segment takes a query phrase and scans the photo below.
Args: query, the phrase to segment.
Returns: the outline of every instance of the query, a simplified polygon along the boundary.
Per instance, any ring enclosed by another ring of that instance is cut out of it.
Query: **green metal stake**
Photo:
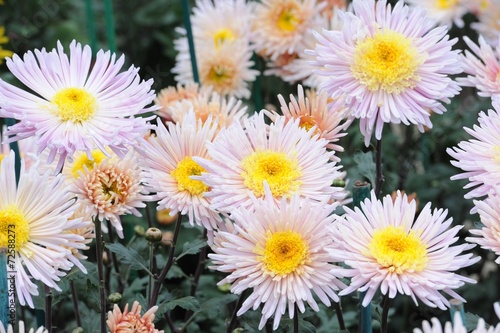
[[[199,76],[197,68],[196,55],[195,51],[194,40],[192,30],[190,19],[190,11],[189,4],[188,0],[182,0],[183,12],[183,18],[187,34],[189,49],[192,68],[194,82],[200,84]]]
[[[358,333],[372,333],[372,323],[371,304],[368,304],[365,308],[361,304],[365,296],[366,292],[360,292],[359,297],[359,305],[360,315],[358,323]],[[356,181],[353,188],[353,205],[356,207],[360,207],[361,202],[370,197],[370,193],[371,187],[369,183],[365,182]]]
[[[455,322],[454,324],[455,313],[459,312],[458,313],[460,314],[462,322],[465,326],[465,313],[464,306],[463,302],[457,299],[453,299],[451,300],[450,301],[450,311],[451,321],[454,326]]]
[[[104,1],[105,7],[105,12],[106,30],[108,42],[109,49],[112,53],[116,53],[115,33],[114,22],[113,9],[112,0],[106,0]]]
[[[94,53],[95,54],[97,47],[96,31],[94,23],[94,18],[92,0],[86,0],[85,3],[85,7],[87,19],[87,27],[90,45],[93,54]]]

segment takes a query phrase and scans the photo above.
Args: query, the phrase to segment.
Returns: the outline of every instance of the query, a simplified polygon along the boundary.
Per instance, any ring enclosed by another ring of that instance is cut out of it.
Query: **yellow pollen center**
[[[299,126],[304,129],[309,130],[313,127],[317,125],[315,120],[310,116],[309,115],[305,115],[300,117],[300,122]]]
[[[192,176],[198,176],[202,174],[201,173],[207,171],[203,168],[192,159],[192,157],[188,156],[178,163],[176,169],[171,172],[172,177],[176,180],[179,191],[188,191],[192,195],[199,195],[205,192],[210,188],[201,181],[199,180],[194,180],[189,177]]]
[[[217,64],[213,66],[209,69],[208,76],[209,81],[218,85],[227,84],[227,83],[232,81],[233,75],[233,69],[220,64]]]
[[[295,31],[299,21],[298,17],[297,17],[295,12],[295,8],[285,8],[279,13],[277,25],[280,30],[287,32],[291,32]]]
[[[389,271],[401,274],[407,271],[412,272],[418,272],[424,269],[428,262],[426,246],[422,243],[419,237],[413,232],[407,233],[401,228],[397,228],[393,226],[389,226],[385,228],[374,232],[372,240],[369,245],[370,254],[374,257],[381,266],[389,269]]]
[[[437,8],[442,9],[449,9],[452,7],[457,5],[459,1],[457,0],[436,0],[436,4]]]
[[[217,49],[226,42],[229,42],[234,40],[235,39],[235,35],[234,34],[231,30],[226,28],[222,28],[215,33],[213,38],[216,49]]]
[[[414,86],[419,77],[415,73],[419,65],[423,63],[424,56],[420,56],[416,47],[412,45],[412,40],[395,31],[389,30],[377,32],[374,37],[368,37],[357,44],[355,50],[353,63],[350,68],[353,76],[357,79],[371,91],[383,90],[389,93],[400,93],[406,89]]]
[[[265,266],[265,269],[275,275],[285,276],[288,274],[295,272],[300,274],[302,272],[301,267],[308,259],[308,252],[309,248],[307,243],[299,233],[292,231],[273,232],[267,239],[262,255],[262,260]]]
[[[60,118],[65,121],[70,121],[74,123],[78,123],[89,120],[95,112],[97,105],[95,97],[83,88],[65,88],[57,92],[52,101],[57,107],[57,113]]]
[[[2,161],[5,156],[5,155],[0,153],[0,163]]]
[[[83,171],[84,170],[84,166],[86,166],[88,170],[92,170],[94,166],[94,163],[99,164],[106,158],[106,155],[101,151],[96,149],[91,152],[91,153],[93,160],[89,159],[86,153],[81,154],[79,157],[74,160],[73,165],[71,169],[71,173],[72,175],[75,179],[79,177],[79,171]]]
[[[243,171],[241,175],[244,179],[244,183],[256,196],[260,197],[264,195],[264,181],[267,181],[273,196],[277,197],[290,195],[299,189],[301,182],[299,178],[302,174],[301,170],[296,159],[292,159],[284,153],[267,150],[262,151],[256,151],[246,157],[242,161],[242,167]]]
[[[22,211],[13,205],[11,205],[0,211],[0,248],[10,248],[14,247],[17,253],[22,247],[22,246],[30,240],[29,227],[28,221],[26,220]]]

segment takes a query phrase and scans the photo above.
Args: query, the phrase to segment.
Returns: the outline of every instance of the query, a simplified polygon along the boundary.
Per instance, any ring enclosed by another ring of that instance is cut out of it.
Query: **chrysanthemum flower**
[[[108,314],[107,324],[110,330],[110,333],[126,333],[130,332],[153,333],[164,333],[164,331],[156,329],[153,322],[155,318],[155,313],[158,309],[158,306],[154,306],[141,316],[141,312],[142,308],[137,301],[134,301],[133,305],[130,311],[128,309],[129,304],[125,305],[123,312],[120,309],[117,304],[114,305],[113,312],[109,311]]]
[[[17,189],[14,162],[14,153],[12,152],[2,160],[0,168],[0,225],[1,231],[0,236],[0,248],[8,248],[10,257],[11,251],[15,258],[10,270],[17,271],[15,280],[17,297],[21,305],[28,305],[33,308],[32,295],[38,295],[38,287],[31,279],[39,280],[49,287],[61,291],[56,282],[73,266],[71,248],[80,248],[80,243],[85,239],[79,235],[68,233],[70,229],[84,228],[88,226],[89,222],[83,222],[79,219],[71,219],[76,207],[74,200],[70,200],[68,189],[60,175],[55,177],[48,173],[41,175],[35,165],[26,171],[22,160],[20,177]],[[15,239],[11,236],[15,231]],[[81,270],[86,272],[82,265]]]
[[[500,33],[500,0],[490,0],[485,3],[483,0],[481,3],[481,9],[477,16],[478,22],[471,23],[471,27],[480,35],[483,36],[486,42],[493,46],[498,45],[498,41]]]
[[[465,327],[459,312],[456,312],[453,319],[453,326],[450,321],[445,323],[444,330],[440,322],[437,318],[431,318],[431,323],[424,321],[422,325],[422,329],[418,328],[414,329],[413,333],[467,333],[468,329]],[[479,318],[477,325],[470,333],[500,333],[500,324],[495,327],[491,326],[487,329],[484,319]],[[497,317],[500,317],[500,305],[495,302],[494,307]]]
[[[44,49],[27,52],[22,59],[16,55],[7,61],[7,65],[13,75],[29,88],[34,94],[0,80],[0,116],[20,120],[8,129],[10,138],[9,142],[32,136],[38,136],[38,154],[47,148],[50,152],[49,163],[59,154],[60,158],[58,168],[59,170],[66,157],[71,157],[75,151],[83,150],[88,153],[95,148],[105,151],[105,147],[109,147],[122,158],[128,150],[127,145],[134,144],[138,138],[142,137],[150,126],[146,123],[148,119],[134,116],[156,109],[144,107],[154,100],[154,93],[151,89],[152,80],[141,82],[138,73],[138,68],[130,67],[127,71],[119,73],[124,63],[124,56],[116,60],[116,55],[100,50],[91,69],[92,55],[90,47],[82,45],[73,41],[70,45],[70,56],[65,54],[63,47],[58,41],[57,49],[48,52]]]
[[[274,315],[273,329],[278,329],[281,318],[288,309],[289,317],[294,318],[294,308],[296,304],[300,312],[304,313],[306,303],[315,311],[320,311],[313,294],[327,306],[339,301],[336,291],[346,287],[340,280],[342,269],[334,264],[334,260],[329,254],[329,250],[334,251],[336,246],[326,230],[333,220],[332,212],[337,205],[329,205],[324,202],[316,203],[306,199],[301,199],[298,194],[293,195],[289,201],[283,197],[277,206],[268,186],[264,200],[257,200],[253,195],[254,209],[249,210],[242,207],[235,208],[230,215],[235,225],[228,225],[228,231],[216,231],[212,248],[215,254],[208,254],[213,264],[211,268],[230,274],[217,284],[231,283],[231,293],[240,294],[247,289],[253,289],[236,314],[241,315],[251,308],[255,310],[263,303],[262,314],[259,329],[263,328],[268,319]]]
[[[462,254],[475,246],[467,243],[451,245],[457,241],[457,233],[463,226],[450,227],[452,219],[446,219],[447,211],[442,209],[431,210],[431,203],[426,204],[415,221],[416,201],[408,202],[406,195],[398,194],[394,202],[389,194],[379,201],[372,190],[371,198],[361,203],[361,208],[350,209],[345,207],[346,215],[337,216],[331,235],[343,248],[342,252],[336,251],[337,261],[344,261],[350,268],[345,274],[352,277],[349,287],[342,291],[339,295],[345,295],[357,290],[366,292],[362,305],[367,306],[378,289],[390,298],[394,298],[398,293],[410,296],[417,304],[417,298],[429,306],[444,309],[449,305],[449,301],[440,293],[443,292],[461,301],[466,301],[453,290],[467,283],[475,283],[474,280],[454,273],[459,269],[469,266],[479,261],[479,257],[472,258],[472,254]]]
[[[143,216],[137,209],[146,207],[144,201],[149,201],[151,198],[142,183],[143,182],[142,171],[135,153],[131,150],[122,160],[115,156],[108,158],[103,158],[99,161],[99,154],[105,157],[99,150],[94,160],[90,160],[86,155],[82,155],[83,161],[77,159],[74,166],[69,168],[74,172],[76,171],[78,176],[73,179],[73,185],[70,190],[75,193],[81,204],[85,206],[86,214],[96,218],[102,222],[104,219],[109,220],[114,227],[119,237],[123,239],[123,228],[121,222],[120,215],[133,214],[136,216]],[[88,163],[92,167],[87,167]],[[80,169],[75,167],[80,165]]]
[[[475,208],[479,214],[481,222],[484,226],[480,229],[470,229],[469,232],[480,237],[470,237],[466,238],[467,241],[477,243],[484,249],[493,251],[498,257],[495,262],[500,264],[500,219],[500,213],[499,209],[500,199],[500,187],[494,187],[489,196],[483,201],[474,200]]]
[[[446,152],[456,160],[451,160],[451,164],[465,171],[451,177],[452,180],[463,179],[468,179],[469,183],[464,188],[468,189],[472,188],[465,196],[466,199],[477,198],[485,196],[489,193],[493,186],[500,184],[500,178],[498,177],[500,170],[500,160],[498,153],[500,150],[500,138],[498,135],[500,128],[500,117],[498,113],[500,110],[500,106],[499,102],[493,101],[494,110],[489,110],[487,114],[482,111],[479,113],[478,120],[479,125],[474,125],[472,129],[464,128],[467,133],[471,135],[473,139],[460,142],[457,147],[448,148]]]
[[[196,97],[189,100],[180,101],[169,108],[169,112],[174,122],[182,122],[183,118],[191,111],[195,112],[196,119],[200,119],[204,123],[210,116],[213,121],[217,121],[219,128],[230,126],[233,122],[241,122],[244,118],[248,117],[247,110],[247,106],[243,104],[242,100],[237,99],[234,97],[223,97],[216,93],[212,93],[210,94],[200,94]]]
[[[329,161],[333,153],[326,150],[326,141],[313,135],[314,129],[306,130],[299,126],[299,120],[288,121],[283,117],[276,118],[274,122],[268,127],[265,122],[263,111],[243,121],[243,125],[238,122],[226,129],[221,130],[214,141],[207,144],[210,160],[201,158],[194,159],[207,171],[197,178],[202,180],[211,190],[204,195],[211,199],[213,209],[229,212],[236,207],[250,208],[253,204],[249,191],[259,198],[264,195],[264,181],[268,183],[273,196],[278,200],[282,197],[290,197],[295,193],[299,193],[304,197],[308,197],[315,201],[320,201],[330,198],[338,200],[344,200],[346,194],[343,188],[330,186],[334,180],[343,178],[343,173],[339,172],[340,167],[333,162]]]
[[[465,52],[465,56],[461,55],[464,66],[464,72],[469,75],[465,78],[458,78],[457,81],[460,85],[474,87],[478,90],[478,95],[484,97],[491,97],[494,95],[500,95],[500,39],[497,43],[494,51],[491,46],[487,44],[483,37],[479,35],[479,46],[474,43],[466,36],[462,37],[473,53],[472,53],[467,50]]]
[[[412,7],[421,7],[425,9],[428,16],[435,20],[437,25],[447,25],[450,29],[454,23],[458,28],[463,28],[464,24],[462,17],[468,12],[468,8],[466,5],[467,2],[472,2],[474,1],[451,0],[406,0]]]
[[[326,147],[331,150],[338,152],[344,151],[343,147],[334,143],[339,141],[339,139],[347,134],[345,131],[350,124],[350,120],[344,121],[347,115],[347,111],[344,107],[343,103],[337,103],[329,104],[328,98],[328,94],[324,91],[317,92],[314,90],[309,91],[309,95],[307,98],[302,86],[298,84],[298,97],[290,95],[290,102],[288,105],[282,95],[277,95],[281,106],[282,115],[288,120],[299,119],[299,126],[308,130],[315,126],[319,137],[328,141]],[[264,111],[272,120],[276,119],[280,116],[275,112]],[[337,155],[332,155],[331,159],[337,162],[341,162]]]
[[[255,13],[253,19],[253,33],[252,38],[258,53],[273,60],[283,54],[292,54],[298,51],[296,48],[303,38],[306,32],[313,27],[314,19],[322,8],[315,0],[264,0],[255,5]]]
[[[188,216],[191,224],[195,223],[203,226],[209,230],[216,228],[221,219],[218,213],[210,209],[209,200],[203,195],[210,190],[208,186],[199,180],[194,180],[193,176],[199,175],[206,170],[193,159],[197,157],[208,158],[206,143],[213,140],[218,126],[210,117],[204,122],[196,120],[194,112],[190,111],[180,122],[167,124],[168,130],[161,122],[156,129],[156,136],[151,137],[147,143],[136,148],[143,158],[142,162],[145,170],[144,180],[147,187],[151,192],[156,192],[152,199],[159,200],[157,210],[169,209],[172,216],[178,213]]]
[[[170,86],[161,90],[157,95],[154,101],[156,105],[161,108],[155,112],[165,121],[174,121],[171,114],[169,110],[170,107],[181,101],[187,100],[189,101],[195,99],[200,95],[204,95],[210,92],[210,87],[201,87],[196,83],[190,82],[183,85],[178,83],[177,86]]]
[[[9,324],[6,330],[4,325],[1,321],[0,323],[0,333],[13,333],[17,332],[20,333],[26,333],[24,321],[20,321],[16,324],[18,325],[18,329],[19,330],[15,331],[11,324]],[[47,332],[49,331],[42,326],[36,329],[36,330],[32,328],[27,332],[30,333],[49,333]]]
[[[449,40],[446,27],[434,28],[434,21],[426,16],[425,11],[421,8],[410,8],[399,0],[393,8],[384,0],[354,0],[352,4],[354,13],[343,13],[343,26],[341,31],[327,31],[315,34],[318,42],[315,52],[317,64],[324,67],[318,74],[330,77],[322,86],[334,98],[346,95],[354,117],[360,119],[360,129],[365,138],[365,145],[369,144],[373,131],[377,140],[381,139],[384,123],[392,123],[415,124],[422,133],[425,126],[432,128],[430,117],[431,112],[441,114],[447,110],[441,102],[448,103],[461,89],[448,75],[461,73],[459,51],[451,49],[457,39]]]

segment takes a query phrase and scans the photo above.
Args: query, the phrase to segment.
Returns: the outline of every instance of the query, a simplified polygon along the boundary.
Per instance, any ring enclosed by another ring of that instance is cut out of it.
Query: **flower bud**
[[[134,232],[136,235],[141,237],[144,236],[145,232],[145,231],[144,227],[140,225],[136,225],[134,228]]]
[[[175,222],[177,218],[177,214],[176,214],[172,216],[170,214],[170,210],[168,209],[164,209],[156,212],[156,217],[159,224],[166,225],[170,224]]]
[[[151,243],[156,243],[161,241],[162,239],[162,231],[157,228],[152,227],[147,229],[145,235],[146,240]]]
[[[111,303],[115,304],[119,303],[122,299],[122,295],[120,293],[116,292],[112,293],[108,296],[108,302]]]

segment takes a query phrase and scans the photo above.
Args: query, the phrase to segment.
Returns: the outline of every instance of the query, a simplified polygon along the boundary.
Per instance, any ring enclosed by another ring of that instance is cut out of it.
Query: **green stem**
[[[46,327],[48,333],[52,333],[52,292],[51,288],[45,285],[44,284],[45,294],[45,329]]]
[[[77,294],[73,279],[72,281],[71,279],[70,281],[70,285],[72,297],[73,306],[77,324],[78,327],[82,327],[81,319],[79,310]]]
[[[298,307],[295,303],[295,313],[293,319],[293,331],[294,333],[298,333],[299,331],[299,314]]]
[[[150,270],[154,275],[154,244],[153,242],[149,242],[149,260]],[[151,299],[151,294],[153,286],[153,275],[149,274],[148,284],[147,297],[148,304],[150,303]]]
[[[380,193],[383,182],[384,183],[385,179],[382,172],[382,139],[378,140],[377,139],[376,152],[376,176],[375,193],[377,197],[378,199],[380,194]]]
[[[199,84],[200,83],[197,65],[195,49],[194,41],[191,24],[190,17],[190,11],[189,4],[188,0],[182,0],[183,14],[184,25],[185,25],[187,36],[189,48],[191,62],[193,75],[193,81]]]

